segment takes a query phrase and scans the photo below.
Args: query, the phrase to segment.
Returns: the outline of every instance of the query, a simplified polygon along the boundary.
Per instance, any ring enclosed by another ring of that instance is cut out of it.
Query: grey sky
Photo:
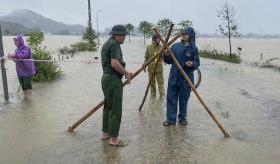
[[[97,10],[103,10],[99,15],[100,23],[100,30],[115,24],[120,24],[131,23],[137,26],[141,20],[147,20],[156,23],[160,18],[167,17],[171,19],[176,23],[183,19],[189,19],[194,21],[195,28],[202,33],[215,33],[215,29],[217,28],[219,22],[216,16],[216,11],[221,8],[221,7],[225,0],[141,0],[137,1],[129,0],[92,0],[93,17],[95,20],[95,14]],[[70,24],[81,24],[85,25],[87,21],[87,0],[0,0],[0,15],[4,15],[18,9],[30,9],[52,19]],[[256,33],[263,32],[261,33],[280,34],[280,25],[279,17],[280,15],[280,0],[228,0],[234,6],[237,11],[237,16],[241,25],[241,32],[244,33],[252,32]]]

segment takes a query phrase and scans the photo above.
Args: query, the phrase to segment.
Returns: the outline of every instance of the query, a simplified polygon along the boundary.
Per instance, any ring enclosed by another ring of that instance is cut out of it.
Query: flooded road
[[[267,69],[260,69],[256,67],[241,66],[232,64],[226,65],[222,62],[201,58],[202,82],[198,91],[209,107],[232,137],[228,139],[224,139],[222,134],[193,94],[190,100],[188,111],[189,119],[189,125],[185,127],[179,125],[172,127],[163,127],[162,123],[165,119],[165,102],[158,99],[148,99],[141,112],[138,111],[147,83],[147,75],[142,73],[128,86],[124,88],[123,116],[120,135],[129,145],[122,148],[111,147],[107,143],[100,140],[102,117],[102,109],[98,111],[77,129],[75,133],[68,133],[67,128],[78,119],[103,99],[100,82],[102,69],[100,64],[60,63],[65,75],[59,80],[50,83],[34,84],[34,99],[31,103],[22,102],[22,93],[17,93],[18,84],[13,63],[9,62],[7,66],[7,70],[11,103],[5,106],[3,102],[2,84],[0,88],[0,164],[22,164],[39,163],[50,164],[65,163],[69,164],[98,163],[154,163],[225,164],[280,164],[280,73]],[[127,63],[127,69],[133,71],[140,67],[143,60],[144,46],[139,41],[123,45],[124,59]],[[100,55],[99,52],[78,54],[72,60],[88,60]],[[54,41],[58,38],[47,38],[47,45],[52,44],[53,49],[58,48]],[[164,71],[165,81],[166,83],[170,67],[166,65]],[[5,52],[11,51],[14,47],[4,44]],[[67,41],[66,45],[79,39],[75,37]]]

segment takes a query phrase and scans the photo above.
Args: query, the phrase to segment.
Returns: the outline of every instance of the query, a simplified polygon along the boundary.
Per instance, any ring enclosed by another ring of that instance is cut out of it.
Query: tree
[[[162,18],[164,19],[160,19],[157,24],[157,26],[159,29],[162,35],[165,36],[167,35],[167,32],[172,23],[172,21],[171,20],[167,18]]]
[[[87,26],[86,30],[83,35],[83,39],[87,41],[88,41],[89,45],[89,49],[87,50],[91,51],[94,51],[96,48],[96,44],[94,40],[97,38],[95,30],[93,30],[92,26],[91,11],[91,7],[90,0],[88,0],[88,28]]]
[[[237,21],[235,18],[235,14],[236,12],[233,6],[231,5],[226,1],[222,7],[222,8],[220,11],[219,10],[217,15],[219,19],[220,17],[221,23],[218,30],[219,30],[221,34],[228,37],[230,53],[230,56],[232,56],[232,47],[231,38],[234,37],[238,37],[240,36],[238,31],[239,29],[237,22]]]
[[[34,59],[37,60],[50,60],[46,62],[35,62],[36,72],[36,74],[33,79],[35,81],[41,82],[45,81],[49,81],[54,80],[61,76],[62,72],[59,66],[56,62],[52,60],[52,56],[50,51],[45,47],[42,46],[42,42],[44,41],[44,34],[41,32],[33,32],[29,34],[29,38],[27,40],[28,45],[32,48],[32,54]]]
[[[153,24],[148,22],[149,21],[143,21],[141,22],[140,22],[139,26],[139,30],[142,34],[143,32],[144,38],[144,43],[145,45],[145,41],[146,37],[152,36],[153,32],[152,30]]]
[[[94,40],[97,38],[95,31],[91,28],[93,27],[87,27],[86,30],[83,35],[83,40],[86,40],[89,44],[89,46],[88,51],[92,51],[96,50],[96,44]]]
[[[192,27],[193,26],[193,22],[190,20],[183,20],[177,24],[177,31],[180,32],[181,32],[185,29],[190,26]]]
[[[128,23],[127,25],[126,23],[126,27],[129,33],[129,43],[131,41],[130,38],[131,33],[134,31],[134,26],[132,24]]]

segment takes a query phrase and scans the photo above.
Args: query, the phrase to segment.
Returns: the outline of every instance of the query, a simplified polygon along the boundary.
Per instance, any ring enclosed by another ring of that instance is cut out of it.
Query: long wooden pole
[[[143,96],[142,102],[139,108],[139,111],[141,111],[144,104],[148,95],[149,87],[150,89],[151,84],[155,77],[156,70],[160,62],[160,58],[163,56],[160,55],[157,59],[154,69],[153,68],[151,79],[149,79],[148,85],[147,85],[144,97]],[[174,25],[175,24],[171,24],[170,28],[169,29],[168,33],[165,39],[165,43],[167,43],[171,35]]]
[[[170,48],[169,45],[166,44],[163,39],[160,35],[159,30],[155,28],[154,30],[157,35],[159,35],[159,37],[164,46],[167,50],[168,51],[170,56],[184,78],[192,89],[196,96],[200,102],[204,107],[205,109],[211,117],[222,132],[223,133],[225,137],[230,137],[230,135],[228,133],[219,122],[217,119],[208,107],[199,94],[196,89],[192,82],[186,74],[173,53]]]
[[[71,126],[68,128],[68,132],[73,132],[75,128],[76,128],[87,119],[101,107],[104,105],[104,100],[102,101],[92,109],[88,112],[76,122]],[[166,48],[164,46],[162,49],[140,68],[133,74],[132,79],[133,79],[139,74],[153,61],[164,52]],[[178,33],[167,45],[170,45],[176,41],[180,36]],[[123,86],[126,86],[124,85],[128,84],[128,80],[127,80],[123,82]]]
[[[4,63],[5,65],[5,63],[4,59],[0,59],[1,61],[0,60],[1,64],[1,68],[2,80],[3,84],[4,98],[7,104],[8,101],[9,102],[8,86],[7,80],[6,69]],[[3,43],[2,38],[1,23],[0,25],[0,57],[4,57]]]

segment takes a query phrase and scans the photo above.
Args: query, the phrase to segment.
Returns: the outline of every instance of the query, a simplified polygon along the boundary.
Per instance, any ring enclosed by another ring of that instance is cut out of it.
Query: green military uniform
[[[105,42],[102,48],[101,55],[103,71],[102,81],[101,79],[103,93],[105,98],[104,108],[103,111],[103,123],[102,130],[104,133],[108,133],[109,137],[118,137],[119,133],[121,120],[122,116],[122,103],[123,93],[122,80],[121,80],[123,75],[112,68],[111,63],[111,59],[117,59],[122,66],[125,67],[125,62],[123,61],[122,52],[120,45],[114,37],[113,36],[106,42]]]
[[[157,81],[160,96],[163,97],[165,96],[164,86],[163,69],[162,58],[160,58],[160,62],[155,72],[155,77],[153,80],[152,78],[152,74],[156,64],[157,59],[155,59],[152,63],[148,65],[148,71],[150,81],[152,79],[151,84],[151,96],[156,96],[156,83]],[[162,47],[161,45],[158,45],[154,43],[153,43],[147,47],[145,55],[145,62],[146,62],[156,54],[159,52]]]

